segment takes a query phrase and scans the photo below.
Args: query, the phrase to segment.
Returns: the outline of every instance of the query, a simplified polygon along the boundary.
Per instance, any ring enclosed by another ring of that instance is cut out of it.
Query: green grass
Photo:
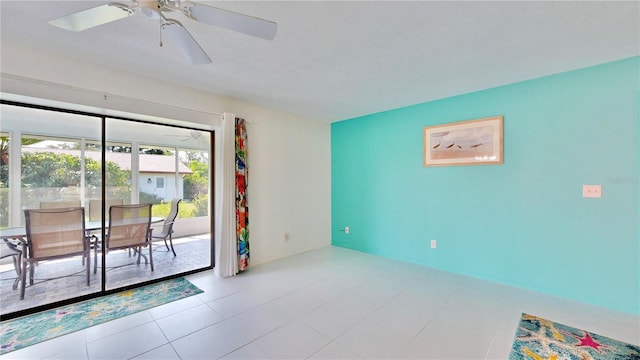
[[[196,211],[196,205],[182,201],[179,205],[178,218],[190,218],[195,217]],[[169,214],[170,208],[171,203],[162,203],[160,204],[154,204],[152,207],[152,216],[157,217],[165,217]]]

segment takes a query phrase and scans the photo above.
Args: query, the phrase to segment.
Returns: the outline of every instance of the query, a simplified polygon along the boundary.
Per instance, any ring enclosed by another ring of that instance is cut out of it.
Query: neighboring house
[[[139,154],[139,191],[157,196],[165,201],[169,201],[174,198],[183,198],[183,188],[184,176],[193,173],[186,165],[179,161],[177,163],[177,177],[176,174],[176,158],[171,155],[159,155]],[[115,163],[123,170],[131,170],[132,164],[130,153],[121,153],[107,152],[106,157],[107,161],[111,161]],[[39,152],[51,152],[61,154],[66,154],[80,156],[80,151],[78,150],[47,148],[23,147],[21,151],[34,153]],[[90,158],[97,161],[101,161],[101,153],[97,151],[85,151],[85,157]]]
[[[140,154],[139,173],[140,173],[139,182],[139,190],[143,192],[156,195],[166,201],[170,201],[174,198],[183,198],[183,186],[184,176],[193,173],[183,162],[178,161],[178,176],[176,176],[175,163],[176,161],[174,156],[153,155]],[[125,168],[118,161],[113,155],[131,155],[125,154],[109,153],[107,159],[115,162],[119,164],[121,168]],[[178,183],[176,187],[176,179]]]

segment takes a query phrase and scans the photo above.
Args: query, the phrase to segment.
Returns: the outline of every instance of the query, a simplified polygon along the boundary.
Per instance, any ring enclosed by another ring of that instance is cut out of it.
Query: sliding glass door
[[[85,143],[100,141],[102,120],[98,117],[3,104],[1,108],[3,153],[2,175],[0,181],[3,209],[0,231],[2,235],[0,267],[0,303],[3,317],[8,313],[42,307],[49,303],[55,303],[74,298],[98,294],[101,290],[101,278],[92,276],[88,287],[86,279],[86,266],[91,267],[94,259],[81,256],[60,257],[31,264],[26,269],[24,285],[17,274],[24,269],[22,260],[16,264],[14,260],[28,259],[39,250],[27,245],[25,209],[53,211],[63,208],[84,207],[84,195],[89,189],[101,187],[99,162],[85,156]],[[21,299],[21,288],[25,286],[25,296]],[[44,243],[40,246],[44,249],[52,245]],[[58,227],[55,221],[50,228]]]
[[[120,119],[106,118],[106,154],[107,166],[128,172],[121,177],[128,178],[130,196],[124,199],[124,204],[151,204],[151,219],[152,253],[145,248],[110,251],[105,238],[104,249],[104,271],[107,290],[176,275],[212,265],[211,219],[209,215],[209,165],[211,142],[210,132],[146,123],[134,123]],[[115,200],[114,193],[107,195],[110,202]],[[109,219],[106,223],[105,230],[109,229]],[[107,188],[114,187],[118,184],[110,184]]]
[[[1,107],[2,127],[0,134],[0,226],[2,257],[0,261],[0,305],[4,319],[116,290],[210,268],[213,264],[213,252],[210,190],[212,182],[211,175],[212,132],[120,118],[111,118],[100,115],[3,101]],[[33,283],[30,268],[25,283],[24,299],[20,299],[22,283],[18,275],[22,267],[13,265],[22,256],[29,257],[34,251],[29,248],[24,210],[65,208],[80,207],[84,208],[87,245],[91,250],[90,260],[84,256],[64,257],[38,262],[33,265]],[[148,208],[148,217],[151,223],[148,238],[153,240],[145,246],[129,246],[111,250],[107,241],[126,233],[109,227],[117,222],[109,217],[113,206],[114,212],[123,206],[129,206],[117,215],[119,220],[137,205]],[[91,268],[90,285],[85,284],[87,263]]]

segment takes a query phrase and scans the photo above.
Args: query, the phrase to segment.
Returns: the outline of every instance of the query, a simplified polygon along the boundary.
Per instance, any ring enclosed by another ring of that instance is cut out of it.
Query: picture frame
[[[503,164],[503,116],[490,117],[424,127],[424,167],[439,166],[447,166],[470,165]]]

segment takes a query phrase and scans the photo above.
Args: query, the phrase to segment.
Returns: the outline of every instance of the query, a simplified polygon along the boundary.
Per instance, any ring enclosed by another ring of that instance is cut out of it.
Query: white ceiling
[[[171,43],[159,48],[159,25],[141,14],[78,33],[69,32],[49,25],[49,20],[108,2],[103,1],[14,1],[0,0],[1,38],[91,62],[212,93],[231,97],[314,119],[335,121],[502,85],[633,56],[640,55],[640,1],[566,2],[430,2],[370,1],[366,2],[288,1],[198,1],[206,4],[278,22],[278,31],[273,42],[195,22],[179,14],[173,16],[183,23],[213,60],[209,65],[190,65],[171,49]]]

